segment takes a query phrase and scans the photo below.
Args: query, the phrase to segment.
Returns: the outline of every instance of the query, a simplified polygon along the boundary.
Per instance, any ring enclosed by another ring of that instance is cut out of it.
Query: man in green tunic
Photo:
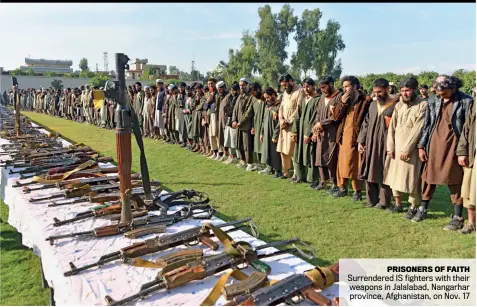
[[[253,170],[257,170],[261,171],[263,169],[260,165],[261,161],[261,156],[262,144],[260,141],[259,134],[262,129],[263,117],[264,116],[265,104],[263,100],[261,87],[259,83],[254,83],[251,87],[251,94],[254,98],[252,102],[253,113],[254,115],[252,125],[251,133],[254,137],[254,151],[257,155],[257,163],[253,166]]]
[[[263,122],[260,133],[261,151],[261,163],[267,164],[267,168],[259,173],[266,174],[271,174],[274,170],[274,178],[279,178],[283,177],[282,170],[281,154],[277,151],[277,145],[280,132],[280,121],[278,115],[280,106],[280,102],[277,97],[277,93],[270,87],[268,87],[263,94],[266,105],[264,111]]]
[[[317,165],[315,167],[316,143],[312,141],[312,129],[316,115],[317,107],[319,100],[319,96],[315,89],[315,84],[314,80],[310,78],[306,78],[303,82],[306,95],[298,103],[297,110],[292,128],[292,139],[294,140],[295,144],[293,159],[296,164],[297,168],[295,171],[297,175],[297,180],[291,183],[304,183],[309,182],[311,187],[313,187],[318,184],[318,175],[319,173]]]
[[[142,89],[142,85],[140,82],[136,82],[135,85],[136,90],[136,94],[134,100],[134,109],[136,113],[138,118],[138,122],[141,130],[141,134],[143,134],[143,109],[144,105],[145,93]]]

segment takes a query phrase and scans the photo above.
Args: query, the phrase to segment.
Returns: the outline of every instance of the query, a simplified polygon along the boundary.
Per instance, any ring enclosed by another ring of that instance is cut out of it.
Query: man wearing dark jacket
[[[423,133],[418,146],[419,150],[419,156],[424,165],[422,176],[422,203],[412,220],[418,223],[426,218],[428,207],[437,185],[447,185],[450,191],[452,204],[454,205],[454,212],[449,223],[444,229],[449,230],[457,230],[463,228],[464,224],[463,211],[463,200],[461,196],[461,188],[463,176],[463,172],[456,155],[457,145],[463,129],[465,119],[473,103],[472,97],[458,90],[462,85],[462,81],[453,76],[440,75],[433,84],[437,95],[429,97]]]

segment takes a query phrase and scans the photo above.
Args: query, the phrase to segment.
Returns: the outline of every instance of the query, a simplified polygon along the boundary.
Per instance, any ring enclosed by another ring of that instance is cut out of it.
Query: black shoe
[[[276,178],[282,178],[283,176],[282,172],[280,171],[275,171],[275,174],[271,177]]]
[[[413,222],[422,222],[427,216],[427,212],[429,211],[422,206],[421,205],[412,219]]]
[[[314,186],[313,189],[316,190],[322,190],[326,188],[326,186],[322,183],[324,182],[320,182],[320,183]]]
[[[289,181],[289,182],[293,183],[298,180],[297,179],[296,177],[292,177]]]
[[[342,188],[338,188],[338,189],[335,193],[331,194],[335,197],[344,197],[348,195],[348,193],[347,189]]]
[[[386,209],[388,207],[384,204],[378,203],[374,208],[382,210]]]
[[[309,188],[314,189],[317,185],[318,187],[318,183],[317,182],[313,182],[309,184]]]
[[[327,191],[331,194],[333,194],[337,192],[338,191],[338,187],[337,186],[333,184],[329,190]]]
[[[393,206],[389,209],[390,213],[402,213],[404,211],[402,205],[395,206],[395,205]]]
[[[292,184],[296,184],[307,183],[307,181],[302,180],[298,179],[294,181],[291,181]]]
[[[442,228],[445,230],[451,230],[455,231],[463,228],[464,226],[464,219],[465,218],[454,215],[451,215],[451,220],[446,227]]]
[[[354,192],[352,199],[355,201],[362,201],[362,192],[360,191],[356,191],[358,192]]]
[[[377,205],[373,204],[368,203],[368,204],[365,205],[365,207],[369,208],[373,208]]]
[[[409,207],[409,208],[405,216],[403,217],[410,220],[415,216],[415,215],[417,211],[417,208],[413,207]]]

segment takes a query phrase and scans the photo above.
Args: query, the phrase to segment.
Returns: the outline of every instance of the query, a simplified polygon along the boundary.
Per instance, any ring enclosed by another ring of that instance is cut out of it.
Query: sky
[[[253,3],[101,3],[94,4],[48,3],[0,4],[0,66],[7,70],[14,69],[25,64],[24,57],[51,59],[72,60],[74,70],[78,69],[79,59],[87,57],[91,70],[96,70],[96,63],[103,70],[103,52],[109,52],[109,70],[114,70],[114,54],[118,52],[125,53],[132,59],[149,59],[149,64],[174,65],[190,73],[193,58],[196,67],[202,74],[215,68],[220,60],[228,61],[228,49],[240,47],[243,30],[257,31],[259,23],[258,8],[265,4]],[[295,15],[300,16],[305,9],[321,8],[323,15],[320,25],[326,25],[327,20],[334,19],[341,24],[341,32],[346,48],[337,56],[342,60],[343,74],[363,75],[369,73],[417,73],[430,70],[442,73],[451,73],[457,69],[474,70],[476,65],[476,3],[435,3],[292,3]],[[289,58],[297,47],[291,35],[288,50]],[[271,2],[272,12],[279,12],[283,4]]]

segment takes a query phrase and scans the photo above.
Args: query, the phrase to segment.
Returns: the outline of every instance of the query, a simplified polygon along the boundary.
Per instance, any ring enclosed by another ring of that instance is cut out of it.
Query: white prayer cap
[[[389,82],[389,85],[392,86],[394,85],[394,82]]]
[[[144,90],[149,89],[149,86],[144,86]]]
[[[248,78],[244,78],[246,77],[242,78],[239,80],[242,82],[244,82],[248,84],[249,82]]]
[[[154,82],[159,83],[163,83],[163,80],[161,79],[156,79],[156,81]]]
[[[216,85],[217,88],[221,88],[225,86],[225,82],[223,81],[219,81]]]

